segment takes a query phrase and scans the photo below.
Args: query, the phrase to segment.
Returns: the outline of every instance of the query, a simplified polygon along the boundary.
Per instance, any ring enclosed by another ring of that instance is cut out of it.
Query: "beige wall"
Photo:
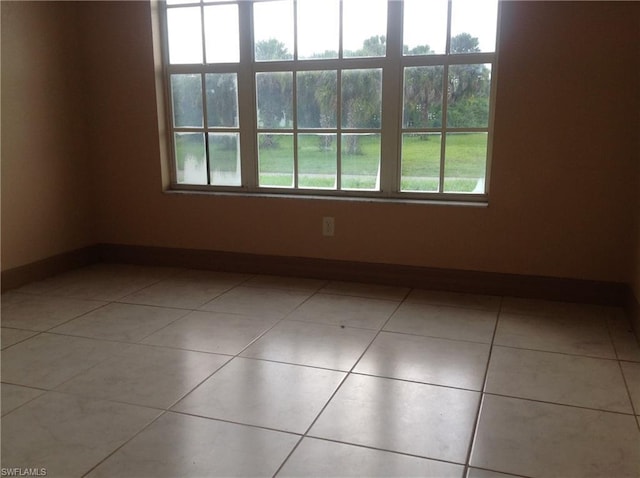
[[[73,4],[14,2],[2,1],[0,5],[2,20],[1,110],[2,122],[2,170],[1,218],[2,222],[2,270],[6,270],[91,244],[95,239],[90,219],[93,207],[90,201],[89,168],[90,159],[86,149],[86,104],[84,92],[84,73],[78,53],[77,11]]]
[[[133,2],[87,2],[82,5],[87,91],[90,97],[88,134],[92,172],[95,176],[97,242],[191,248],[375,262],[616,281],[629,281],[633,249],[634,211],[629,208],[635,194],[632,179],[638,156],[636,137],[638,125],[637,21],[640,5],[636,2],[505,2],[499,64],[495,138],[490,203],[487,208],[472,207],[221,196],[163,193],[161,185],[149,4]],[[321,216],[335,216],[337,234],[332,238],[321,237]]]

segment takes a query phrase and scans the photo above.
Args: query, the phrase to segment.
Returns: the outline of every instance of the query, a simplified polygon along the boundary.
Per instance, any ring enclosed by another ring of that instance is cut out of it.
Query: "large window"
[[[174,188],[263,193],[305,194],[361,197],[486,200],[491,134],[498,0],[203,0],[167,0],[163,7],[164,55],[171,150],[173,154],[172,182]]]

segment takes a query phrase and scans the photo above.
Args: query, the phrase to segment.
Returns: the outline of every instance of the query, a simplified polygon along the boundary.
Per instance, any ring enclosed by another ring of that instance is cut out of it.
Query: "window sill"
[[[393,204],[405,204],[486,208],[489,204],[487,195],[465,195],[464,200],[452,197],[448,195],[436,198],[432,195],[424,198],[408,197],[404,198],[398,197],[348,196],[325,194],[315,194],[311,192],[302,194],[259,192],[229,191],[193,189],[187,187],[167,189],[164,193],[171,196],[197,196],[230,197],[265,199],[274,199],[319,201],[347,202]]]

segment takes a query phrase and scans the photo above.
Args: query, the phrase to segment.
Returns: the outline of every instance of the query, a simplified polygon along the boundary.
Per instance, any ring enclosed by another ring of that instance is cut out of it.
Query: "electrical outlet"
[[[335,230],[335,226],[334,217],[323,217],[322,222],[322,232],[323,236],[334,236]]]

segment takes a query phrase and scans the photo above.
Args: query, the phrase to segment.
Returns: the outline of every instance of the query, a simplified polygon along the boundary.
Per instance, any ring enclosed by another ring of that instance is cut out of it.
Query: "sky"
[[[338,50],[339,0],[298,0],[298,50],[300,59],[327,50]],[[404,0],[405,6],[404,36],[403,43],[411,47],[427,44],[437,53],[445,53],[447,0]],[[238,37],[237,4],[218,4],[225,0],[212,0],[212,5],[204,8],[205,16],[207,62],[238,62],[238,45],[229,39]],[[344,46],[345,50],[356,50],[361,47],[364,40],[372,36],[386,34],[386,0],[343,0]],[[498,0],[452,0],[452,37],[464,31],[478,38],[482,51],[492,51],[495,47],[495,35]],[[200,63],[202,52],[201,28],[199,18],[199,6],[177,9],[169,9],[170,55],[172,63]],[[293,52],[293,19],[290,0],[254,3],[254,31],[256,41],[277,37]],[[190,0],[168,0],[169,4],[183,3]]]

